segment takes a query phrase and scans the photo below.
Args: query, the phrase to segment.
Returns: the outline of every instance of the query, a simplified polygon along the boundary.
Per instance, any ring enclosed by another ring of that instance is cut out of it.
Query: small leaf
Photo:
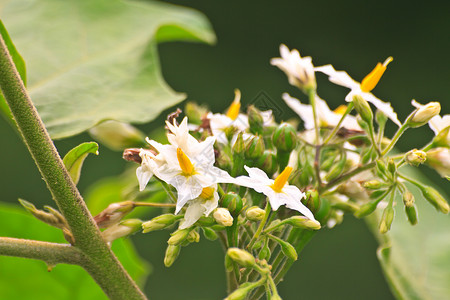
[[[94,153],[92,154],[98,155],[98,144],[94,142],[87,142],[83,143],[72,149],[63,157],[63,162],[69,172],[70,175],[75,184],[77,184],[79,180],[82,166],[84,161],[89,153]]]
[[[25,85],[26,83],[26,71],[25,62],[15,47],[2,21],[0,19],[0,33],[6,45],[16,67]],[[0,113],[10,122],[14,125],[12,114],[4,98],[2,93],[0,93]]]

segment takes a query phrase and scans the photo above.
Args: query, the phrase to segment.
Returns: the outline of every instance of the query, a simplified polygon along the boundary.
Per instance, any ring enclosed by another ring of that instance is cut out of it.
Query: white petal
[[[250,177],[250,178],[254,179],[259,180],[263,183],[273,184],[273,180],[269,179],[266,173],[258,168],[254,167],[243,166],[248,173]]]
[[[388,103],[384,102],[370,93],[362,93],[361,96],[367,101],[371,103],[381,111],[388,116],[388,118],[392,120],[393,122],[399,126],[401,126],[401,122],[398,119],[397,115],[394,111],[390,103]]]
[[[136,169],[136,175],[138,179],[139,185],[139,190],[142,191],[144,190],[146,186],[153,174],[153,172],[144,166],[141,166]]]
[[[311,106],[309,105],[303,104],[297,99],[292,97],[287,93],[283,93],[282,97],[285,102],[293,111],[297,113],[304,122],[304,126],[306,130],[312,129],[314,128],[314,124],[313,111]]]
[[[315,220],[314,216],[310,210],[304,205],[301,203],[301,199],[305,198],[305,194],[300,191],[296,186],[289,185],[284,187],[281,194],[283,194],[287,196],[284,200],[287,207],[291,209],[296,210],[303,214],[305,216],[312,220]]]
[[[329,80],[334,83],[351,89],[354,89],[359,87],[359,83],[354,80],[344,71],[336,71],[333,66],[331,64],[322,66],[318,67],[315,67],[314,70],[317,71],[321,72],[329,76]]]
[[[201,198],[197,198],[188,202],[188,206],[185,213],[184,217],[184,221],[179,227],[179,229],[182,229],[187,228],[193,225],[204,213],[206,209],[205,208],[202,204],[202,200]]]

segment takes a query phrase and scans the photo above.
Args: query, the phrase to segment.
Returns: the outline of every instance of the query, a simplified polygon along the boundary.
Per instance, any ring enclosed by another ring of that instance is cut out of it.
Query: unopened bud
[[[439,147],[429,150],[427,153],[427,165],[428,165],[433,168],[443,177],[445,177],[450,176],[450,148]]]
[[[438,210],[445,214],[448,214],[450,209],[449,205],[447,202],[438,191],[433,188],[429,186],[427,186],[417,185],[421,191],[426,200],[431,204]]]
[[[345,157],[341,157],[341,159],[335,164],[331,167],[330,171],[326,174],[325,178],[328,182],[331,181],[339,176],[343,171],[345,167],[346,163],[346,157],[344,156]]]
[[[410,207],[413,206],[415,201],[414,197],[412,193],[408,191],[406,191],[403,195],[403,202],[406,207]]]
[[[232,226],[233,222],[233,218],[227,208],[218,208],[214,211],[213,216],[214,218],[218,224],[222,225],[227,227]]]
[[[261,135],[263,133],[263,129],[264,119],[260,112],[254,105],[250,105],[247,110],[249,126],[250,132]]]
[[[371,124],[373,120],[373,113],[367,101],[361,96],[357,94],[353,96],[353,103],[356,110],[361,117],[367,124]]]
[[[264,142],[263,138],[262,137],[257,135],[258,136],[253,136],[253,137],[246,140],[245,145],[245,157],[248,159],[257,159],[262,155],[263,155],[265,149]]]
[[[170,267],[174,262],[177,258],[180,252],[181,248],[181,246],[177,245],[168,245],[168,247],[167,247],[164,259],[164,264],[166,267]]]
[[[359,210],[354,213],[355,217],[360,218],[364,217],[369,215],[375,211],[379,202],[375,200],[367,203],[361,206]]]
[[[418,108],[416,110],[408,122],[409,127],[418,127],[426,124],[432,118],[440,113],[441,107],[439,102],[429,102],[429,103]]]
[[[312,212],[316,212],[320,207],[321,202],[320,199],[319,194],[317,190],[308,190],[307,189],[306,194],[304,199],[302,199],[302,203],[306,205]]]
[[[253,267],[256,263],[255,258],[248,252],[244,250],[237,248],[233,247],[228,249],[227,254],[231,259],[240,265],[246,267]]]
[[[42,210],[37,209],[33,204],[25,200],[21,199],[19,199],[20,204],[29,212],[35,217],[39,220],[52,226],[62,229],[68,226],[63,216],[57,211],[50,207],[46,207],[46,209],[50,212],[46,212]]]
[[[110,204],[107,208],[94,217],[96,223],[99,228],[106,228],[115,224],[121,221],[124,216],[125,216],[133,210],[135,206],[132,201],[125,201],[123,202]]]
[[[263,219],[265,215],[265,210],[261,209],[260,207],[254,206],[247,209],[246,214],[246,218],[249,220],[254,222],[259,221]]]
[[[388,171],[392,174],[394,175],[396,173],[397,169],[395,162],[393,159],[389,159],[388,164]]]
[[[90,135],[101,143],[105,145],[109,148],[115,150],[122,150],[126,148],[137,147],[142,147],[146,145],[145,138],[144,134],[139,130],[133,126],[129,124],[116,121],[112,120],[107,121],[103,122],[89,130]]]
[[[201,106],[193,102],[187,102],[184,109],[184,113],[188,118],[190,123],[199,125],[202,124],[202,119],[208,112],[208,111],[205,106]]]
[[[203,235],[204,233],[205,238],[211,241],[213,241],[217,239],[218,237],[214,230],[213,230],[210,228],[206,227],[202,227]]]
[[[377,160],[376,163],[376,170],[379,175],[383,175],[379,177],[382,177],[387,175],[387,168],[385,163],[381,160]]]
[[[278,238],[275,239],[280,246],[282,251],[285,256],[294,261],[298,259],[298,255],[297,252],[293,246],[289,243],[282,240]]]
[[[385,233],[389,231],[394,218],[394,210],[392,206],[387,206],[389,207],[386,207],[383,213],[379,228],[380,233],[384,234]]]
[[[271,151],[270,150],[266,150],[261,157],[260,156],[257,162],[257,167],[264,171],[265,171],[269,178],[276,172],[278,168],[276,155]]]
[[[199,234],[196,230],[191,230],[193,231],[190,231],[186,239],[189,243],[198,243],[200,239],[200,235]]]
[[[365,182],[364,181],[363,187],[369,189],[380,189],[378,188],[382,187],[382,183],[378,180],[370,180]]]
[[[102,232],[102,235],[104,239],[107,243],[110,243],[116,239],[127,236],[136,232],[140,230],[142,225],[142,221],[138,219],[126,219],[128,220],[124,220],[119,223],[109,227]]]
[[[244,300],[248,294],[252,289],[252,286],[248,287],[247,288],[248,284],[244,284],[227,296],[228,297],[223,300]]]
[[[423,151],[421,150],[413,149],[406,153],[404,159],[405,157],[405,161],[409,164],[416,167],[425,162],[427,158],[427,154]]]
[[[149,221],[142,223],[143,233],[145,233],[166,228],[172,225],[173,224],[183,216],[178,216],[171,214],[165,214],[158,216]]]
[[[450,126],[448,126],[446,127],[438,132],[438,133],[434,138],[432,144],[433,142],[433,146],[438,147],[450,147]]]
[[[297,133],[294,127],[291,125],[287,123],[283,123],[279,125],[279,126],[274,132],[272,137],[273,143],[277,149],[277,150],[285,152],[290,152],[295,149],[295,148],[297,144]]]
[[[377,109],[376,112],[375,117],[377,124],[378,122],[379,127],[384,127],[384,126],[386,123],[388,118],[386,114],[382,111]]]
[[[261,249],[258,254],[258,259],[261,260],[269,260],[271,255],[271,251],[266,242]]]
[[[189,234],[192,229],[192,227],[189,228],[181,229],[180,229],[172,233],[170,239],[169,237],[168,244],[171,245],[177,245],[181,244],[184,240],[186,240],[189,235]]]
[[[418,214],[416,206],[414,204],[411,206],[405,206],[405,212],[407,216],[408,220],[409,221],[411,225],[416,225],[418,222]]]
[[[241,211],[243,206],[243,202],[241,197],[237,194],[233,192],[229,192],[222,198],[221,202],[221,206],[228,209],[232,216],[237,217]]]
[[[321,226],[319,222],[315,220],[311,220],[305,217],[299,216],[294,216],[287,219],[283,220],[283,223],[291,225],[298,228],[317,230],[318,230],[322,227]]]

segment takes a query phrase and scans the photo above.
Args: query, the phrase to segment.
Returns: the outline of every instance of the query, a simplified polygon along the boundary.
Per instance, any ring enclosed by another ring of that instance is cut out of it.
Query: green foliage
[[[450,263],[450,219],[448,215],[439,214],[433,206],[425,200],[417,188],[411,187],[411,191],[416,199],[415,203],[419,214],[417,225],[411,226],[405,213],[401,198],[396,200],[397,204],[394,208],[396,216],[389,232],[383,235],[378,234],[378,224],[382,213],[372,216],[368,222],[371,229],[378,238],[381,245],[378,250],[378,258],[393,292],[398,299],[446,299],[450,293],[450,271],[449,267]],[[411,171],[410,175],[426,183],[426,179],[416,171]]]
[[[77,134],[90,128],[104,120],[112,119],[128,123],[145,123],[155,118],[160,112],[182,100],[184,95],[172,91],[162,79],[157,53],[157,43],[163,41],[183,40],[212,43],[216,40],[208,22],[203,15],[193,10],[155,1],[142,1],[98,0],[84,1],[72,0],[55,2],[51,0],[31,2],[24,0],[10,1],[0,0],[2,8],[1,15],[11,35],[27,62],[29,73],[29,92],[52,138],[62,138]]]
[[[44,262],[20,258],[0,256],[0,290],[2,299],[59,299],[63,300],[90,299],[107,299],[102,291],[88,274],[80,266],[66,265],[57,265],[49,273]],[[60,230],[49,226],[34,218],[23,209],[16,206],[0,204],[0,236],[16,237],[46,241],[65,243],[63,236]],[[132,277],[142,286],[149,271],[149,266],[139,258],[134,248],[129,240],[119,239],[113,243],[112,248],[119,259]]]
[[[6,45],[16,67],[25,85],[26,83],[26,68],[24,60],[15,47],[2,21],[0,19],[0,33]],[[10,110],[6,102],[2,93],[0,93],[0,114],[4,116],[8,121],[12,122],[13,118]]]
[[[98,155],[98,144],[94,142],[87,142],[79,145],[69,151],[63,158],[63,162],[75,184],[77,184],[79,180],[83,163],[89,153],[92,153]]]

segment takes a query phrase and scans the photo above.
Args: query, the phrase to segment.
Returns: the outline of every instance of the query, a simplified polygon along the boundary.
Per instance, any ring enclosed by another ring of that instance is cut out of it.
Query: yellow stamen
[[[338,114],[343,115],[347,109],[347,106],[345,105],[341,105],[337,107],[334,111],[334,113]]]
[[[194,166],[186,155],[181,149],[182,148],[177,148],[177,158],[181,169],[183,173],[183,175],[193,175],[194,171]]]
[[[280,193],[281,193],[283,188],[287,182],[288,179],[293,169],[294,168],[287,166],[282,173],[278,175],[271,187],[275,192]]]
[[[240,110],[241,104],[240,102],[241,94],[239,89],[235,89],[235,96],[234,100],[228,109],[228,110],[226,114],[230,119],[234,120],[238,117]]]
[[[203,188],[202,193],[200,195],[201,198],[206,199],[211,199],[213,195],[214,191],[214,188],[210,187],[205,187],[207,188]]]
[[[392,57],[388,57],[383,64],[379,63],[376,66],[362,81],[361,84],[361,90],[364,92],[369,92],[373,89],[375,88],[386,69],[387,65],[394,59]]]

